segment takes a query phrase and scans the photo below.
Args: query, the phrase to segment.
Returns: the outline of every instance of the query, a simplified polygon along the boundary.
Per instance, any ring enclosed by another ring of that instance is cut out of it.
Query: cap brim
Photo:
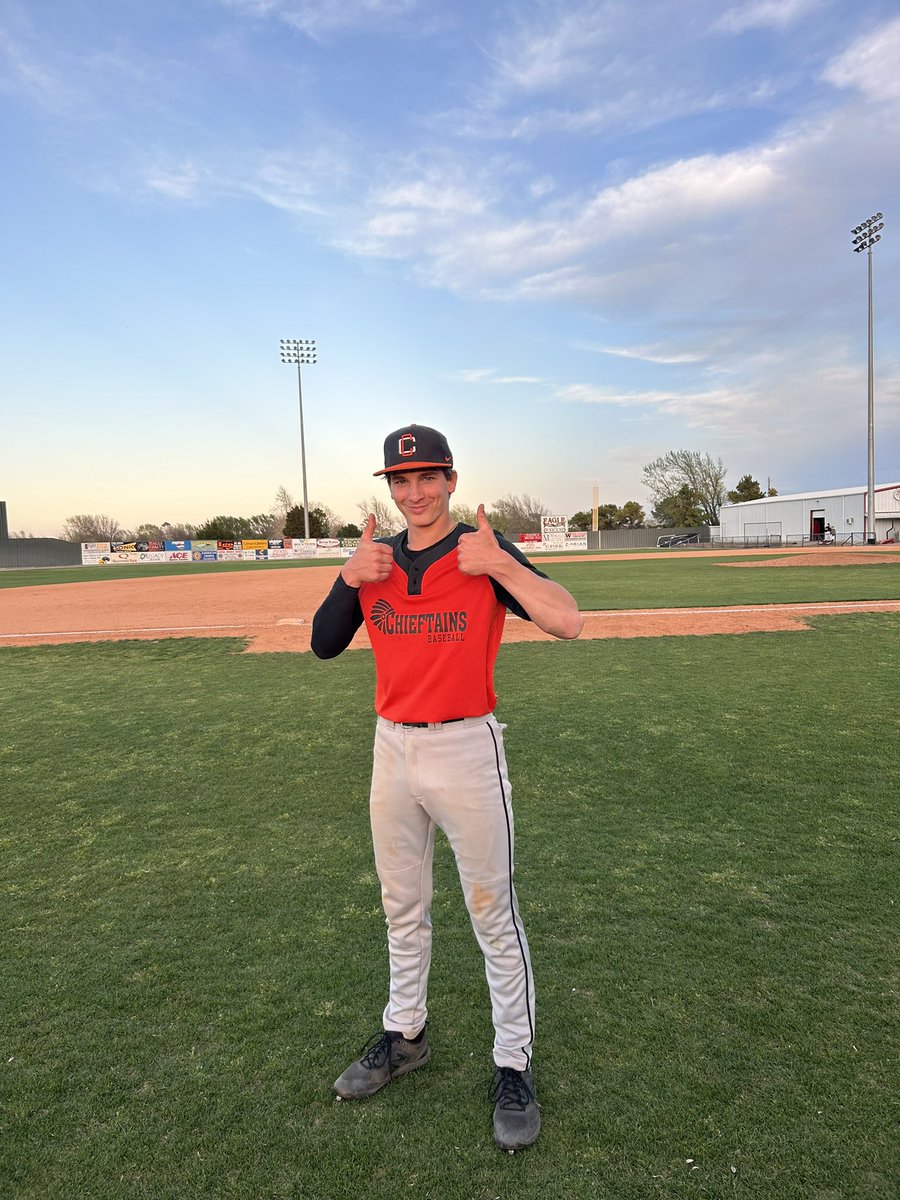
[[[400,472],[409,473],[416,471],[434,469],[453,469],[452,463],[444,462],[417,462],[409,464],[400,464],[374,472],[373,475],[378,476]]]

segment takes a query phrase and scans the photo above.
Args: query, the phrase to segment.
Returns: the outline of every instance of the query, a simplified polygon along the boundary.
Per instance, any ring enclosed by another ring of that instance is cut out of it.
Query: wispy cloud
[[[250,17],[276,19],[314,38],[349,30],[372,29],[382,26],[393,28],[420,12],[423,6],[422,0],[220,0],[226,7]]]
[[[784,29],[828,4],[831,0],[748,0],[748,2],[734,6],[726,10],[714,23],[714,27],[722,32],[739,34],[752,29],[765,28]]]
[[[494,368],[479,368],[475,369],[462,369],[442,375],[441,378],[472,384],[486,383],[504,385],[520,385],[541,384],[546,381],[539,377],[519,375],[502,375]]]
[[[693,351],[676,350],[661,343],[651,345],[627,347],[616,347],[583,342],[574,342],[572,347],[584,351],[628,359],[633,359],[663,365],[695,364],[704,361],[709,355]]]
[[[848,49],[830,62],[824,72],[824,79],[838,87],[855,87],[871,101],[900,100],[900,16],[880,27],[861,35]]]

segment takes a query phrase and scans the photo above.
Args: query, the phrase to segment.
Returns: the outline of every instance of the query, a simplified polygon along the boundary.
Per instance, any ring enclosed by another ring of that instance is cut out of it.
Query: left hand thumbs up
[[[472,576],[489,574],[492,565],[496,565],[499,555],[503,553],[498,546],[496,536],[487,519],[484,504],[480,503],[476,515],[477,532],[462,534],[458,542],[458,564],[460,572]]]

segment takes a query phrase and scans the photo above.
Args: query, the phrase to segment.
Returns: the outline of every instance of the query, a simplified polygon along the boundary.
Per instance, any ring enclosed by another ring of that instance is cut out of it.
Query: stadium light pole
[[[309,540],[309,512],[307,490],[307,483],[301,371],[302,365],[312,365],[316,363],[316,340],[280,339],[281,362],[288,364],[296,364],[297,370],[301,443],[301,463],[305,538]]]
[[[883,213],[878,212],[852,230],[854,252],[859,253],[867,250],[868,264],[868,472],[867,495],[868,518],[866,530],[866,542],[871,545],[876,544],[874,486],[874,361],[873,338],[873,261],[872,250],[875,244],[881,240],[880,230],[884,228]]]

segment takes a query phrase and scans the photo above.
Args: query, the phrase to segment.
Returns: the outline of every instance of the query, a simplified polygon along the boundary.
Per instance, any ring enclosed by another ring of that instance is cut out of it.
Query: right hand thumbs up
[[[393,551],[391,546],[374,540],[376,522],[375,515],[370,513],[355,552],[342,568],[341,574],[348,586],[358,588],[362,583],[373,582],[383,582],[390,575],[393,563]]]

